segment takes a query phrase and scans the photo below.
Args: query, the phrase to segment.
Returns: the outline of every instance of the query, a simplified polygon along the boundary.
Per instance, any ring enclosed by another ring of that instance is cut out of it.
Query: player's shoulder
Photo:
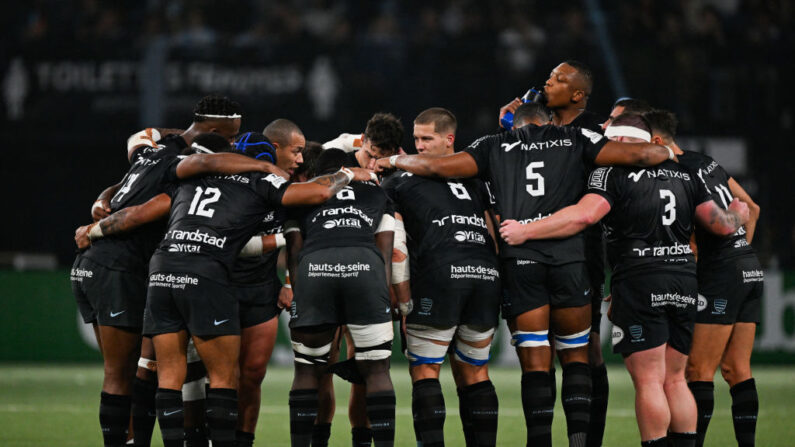
[[[387,176],[382,180],[381,184],[384,189],[393,189],[403,184],[408,180],[413,177],[413,174],[402,170],[396,170],[396,171]]]

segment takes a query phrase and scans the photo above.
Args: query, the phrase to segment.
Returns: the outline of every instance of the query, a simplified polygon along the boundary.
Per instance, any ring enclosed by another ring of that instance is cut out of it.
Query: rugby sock
[[[311,445],[314,447],[327,447],[330,436],[331,423],[324,423],[322,424],[314,424],[312,428],[312,438]]]
[[[697,432],[669,432],[667,437],[668,439],[668,445],[671,447],[695,447],[697,439]]]
[[[459,406],[459,413],[465,438],[466,447],[473,447],[475,444],[473,437],[472,423],[467,400],[464,388],[457,387],[456,390],[458,396]],[[418,447],[422,447],[421,443],[418,443]]]
[[[553,405],[556,400],[557,395],[556,374],[556,368],[553,366],[549,371],[549,375],[551,394],[553,403]]]
[[[245,432],[246,431],[236,430],[236,442],[235,447],[253,447],[255,437],[253,433]],[[315,445],[314,442],[313,440],[313,445]]]
[[[542,371],[523,372],[521,384],[522,401],[527,430],[527,446],[547,447],[551,446],[551,426],[553,417],[554,401],[548,372]]]
[[[206,431],[204,425],[200,426],[192,427],[185,427],[185,447],[209,447],[209,442]]]
[[[643,441],[641,442],[641,446],[644,447],[667,447],[668,445],[668,441],[667,437],[663,437],[658,439]]]
[[[562,403],[567,422],[567,430],[570,447],[585,447],[589,425],[592,388],[590,372],[590,367],[587,363],[573,362],[563,365],[563,377],[561,393]]]
[[[755,446],[755,431],[759,406],[757,390],[755,384],[755,380],[752,378],[734,385],[730,388],[730,392],[732,399],[732,413],[736,439],[739,447]]]
[[[693,395],[697,405],[697,440],[696,445],[700,447],[703,446],[707,429],[713,415],[714,403],[714,383],[710,381],[695,381],[687,383]]]
[[[184,416],[182,394],[180,390],[175,390],[158,388],[156,394],[156,407],[157,417],[160,428],[163,441],[164,447],[182,447],[184,436]]]
[[[440,383],[438,379],[423,379],[415,382],[412,389],[412,406],[416,406],[416,412],[415,422],[418,428],[423,447],[436,447],[444,445],[444,436],[443,429],[446,416],[446,411],[444,399]]]
[[[289,391],[289,398],[290,422],[291,447],[309,447],[312,439],[312,427],[317,416],[318,410],[318,389],[300,389]]]
[[[144,380],[136,377],[133,384],[132,404],[133,434],[134,440],[133,445],[136,447],[149,447],[156,419],[155,406],[156,382]]]
[[[394,445],[395,427],[395,412],[396,400],[394,390],[387,391],[374,392],[366,394],[366,401],[367,415],[370,422],[374,444],[375,447],[391,447]]]
[[[372,444],[372,430],[367,427],[353,427],[351,431],[352,439],[352,447],[370,447]]]
[[[486,447],[491,447],[496,445],[497,430],[498,424],[498,400],[495,388],[490,380],[482,381],[465,387],[462,392],[467,403],[468,418],[471,422],[472,428],[472,445]]]
[[[587,447],[601,447],[605,428],[606,415],[608,403],[609,387],[606,366],[602,364],[591,368],[592,388],[592,396],[590,414],[590,422],[587,443]]]
[[[101,395],[99,411],[99,418],[105,446],[125,446],[130,417],[131,400],[131,396],[110,394],[103,391]]]
[[[238,411],[237,389],[213,388],[209,388],[206,399],[206,406],[205,417],[209,433],[209,438],[212,443],[213,447],[234,447],[236,442],[236,431]]]

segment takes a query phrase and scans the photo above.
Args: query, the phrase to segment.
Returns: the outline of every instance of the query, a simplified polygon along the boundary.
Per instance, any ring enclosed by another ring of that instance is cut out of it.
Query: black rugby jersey
[[[587,192],[597,194],[605,198],[611,205],[611,210],[602,220],[607,246],[608,259],[613,270],[613,278],[645,271],[686,272],[695,274],[694,258],[689,243],[694,225],[694,212],[698,205],[711,199],[704,185],[691,170],[672,161],[667,161],[657,166],[649,168],[602,167],[593,171],[589,179]]]
[[[230,282],[237,284],[255,284],[278,280],[276,266],[280,249],[277,249],[262,255],[250,257],[238,257],[235,262],[230,275]],[[265,216],[257,229],[257,235],[265,234],[268,235],[282,233],[287,214],[286,209],[279,207],[268,212]]]
[[[183,138],[177,135],[171,135],[159,141],[157,147],[142,146],[135,150],[130,159],[131,166],[121,182],[122,186],[110,201],[111,212],[115,212],[127,207],[143,204],[164,191],[167,186],[162,182],[172,160],[187,146]],[[92,246],[83,254],[87,257],[99,264],[111,269],[146,273],[149,261],[166,228],[165,219],[157,222],[153,222],[126,233],[108,236],[92,242]]]
[[[281,206],[282,197],[290,182],[275,174],[250,172],[234,175],[211,175],[180,181],[172,194],[172,207],[167,230],[150,263],[150,271],[192,272],[213,279],[226,281],[241,250],[246,243],[256,232],[264,217],[273,210]],[[177,182],[176,173],[177,159],[172,164],[167,176],[170,181]]]
[[[755,254],[754,249],[747,243],[745,226],[741,226],[735,233],[728,237],[721,237],[697,226],[695,232],[698,249],[698,263],[703,266],[716,261],[749,254]],[[690,151],[684,151],[684,154],[679,156],[679,162],[696,173],[705,184],[713,200],[725,210],[734,198],[731,193],[728,183],[730,176],[715,160],[706,155]]]
[[[607,140],[601,135],[586,129],[567,127],[529,125],[512,131],[483,137],[472,143],[465,151],[473,156],[478,166],[478,175],[489,182],[491,193],[495,196],[501,220],[512,219],[525,223],[536,221],[577,202],[584,193],[587,175],[585,165],[592,163]],[[552,240],[530,240],[519,246],[509,246],[500,238],[500,256],[508,258],[513,257],[530,259],[552,265],[557,265],[584,260],[583,235],[579,233],[569,238]]]
[[[484,214],[487,208],[489,199],[483,183],[476,179],[467,179],[462,181],[426,178],[399,170],[384,180],[382,186],[395,205],[395,211],[402,214],[407,235],[407,244],[410,256],[411,276],[418,277],[425,271],[429,271],[437,266],[463,260],[476,259],[494,262],[496,258],[493,240],[488,231]]]
[[[573,121],[565,126],[585,128],[598,133],[603,134],[602,124],[606,121],[606,119],[588,110],[583,110],[581,114],[576,117]]]
[[[354,181],[338,192],[335,196],[319,206],[296,209],[292,218],[298,221],[303,237],[303,246],[298,258],[314,251],[326,248],[358,246],[371,248],[380,256],[382,255],[375,245],[374,236],[384,214],[394,215],[393,206],[382,189],[371,181],[364,182]]]

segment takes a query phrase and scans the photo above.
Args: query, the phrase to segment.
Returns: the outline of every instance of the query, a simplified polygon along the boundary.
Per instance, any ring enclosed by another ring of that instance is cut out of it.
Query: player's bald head
[[[272,142],[274,142],[281,146],[288,146],[291,142],[291,138],[293,134],[303,135],[303,133],[299,127],[292,121],[285,119],[276,119],[267,125],[263,131],[263,134]]]

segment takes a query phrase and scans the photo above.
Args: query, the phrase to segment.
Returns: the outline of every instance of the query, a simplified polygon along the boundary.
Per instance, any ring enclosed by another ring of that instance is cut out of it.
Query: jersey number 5
[[[659,190],[660,198],[667,201],[664,207],[664,212],[662,216],[662,224],[666,226],[670,226],[676,219],[676,201],[675,196],[670,190],[664,189]]]
[[[536,180],[536,185],[530,184],[526,185],[526,189],[529,194],[534,197],[539,197],[545,195],[545,186],[544,177],[538,172],[534,171],[535,169],[544,167],[544,161],[538,161],[536,162],[531,162],[526,169],[526,176],[527,180]]]
[[[202,216],[212,218],[214,214],[215,210],[211,208],[207,208],[207,206],[218,201],[221,195],[221,191],[217,188],[213,187],[207,188],[206,190],[201,187],[197,186],[195,194],[187,214]]]

